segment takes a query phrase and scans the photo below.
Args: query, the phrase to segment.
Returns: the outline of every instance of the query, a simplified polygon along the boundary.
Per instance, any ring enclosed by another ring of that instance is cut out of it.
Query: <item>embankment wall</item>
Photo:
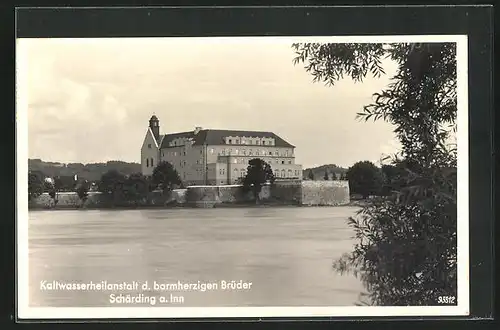
[[[260,201],[264,203],[294,205],[323,206],[345,205],[350,202],[348,181],[298,181],[276,181],[274,185],[264,185],[259,195]],[[159,207],[173,205],[199,207],[212,207],[218,204],[233,205],[252,203],[254,199],[251,191],[244,192],[240,185],[228,185],[224,186],[191,186],[186,189],[177,189],[165,194],[160,191],[153,191],[141,201],[122,202],[120,206],[143,207]],[[86,208],[104,208],[110,205],[100,192],[90,192],[86,201],[82,202],[76,193],[57,193],[57,203],[46,193],[29,202],[29,208],[34,209],[63,209]]]

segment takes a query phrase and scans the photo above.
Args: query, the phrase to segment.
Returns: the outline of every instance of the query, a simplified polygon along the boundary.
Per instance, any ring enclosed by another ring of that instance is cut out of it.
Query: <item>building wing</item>
[[[225,145],[225,138],[231,136],[262,138],[274,138],[276,147],[287,147],[292,148],[296,147],[272,132],[256,131],[228,130],[208,129],[197,131],[196,135],[194,131],[167,134],[162,138],[161,148],[168,148],[173,140],[180,138],[194,139],[194,145]]]

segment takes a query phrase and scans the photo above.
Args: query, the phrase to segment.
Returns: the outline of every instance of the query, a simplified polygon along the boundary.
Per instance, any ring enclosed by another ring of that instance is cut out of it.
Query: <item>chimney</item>
[[[195,135],[197,135],[199,132],[200,131],[202,130],[202,127],[195,127],[194,134]]]

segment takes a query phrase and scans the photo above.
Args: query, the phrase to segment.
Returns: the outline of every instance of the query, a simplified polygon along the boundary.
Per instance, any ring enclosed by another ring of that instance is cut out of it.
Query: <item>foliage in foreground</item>
[[[360,119],[384,120],[394,125],[394,131],[401,145],[401,152],[391,158],[391,162],[398,170],[390,179],[386,192],[389,196],[372,201],[363,208],[356,217],[349,219],[349,224],[355,230],[357,242],[352,252],[345,255],[334,263],[334,268],[340,272],[350,271],[363,280],[368,292],[364,304],[383,305],[436,305],[440,295],[457,296],[457,205],[456,148],[450,141],[455,130],[457,108],[456,75],[456,45],[451,43],[407,44],[326,44],[308,43],[292,45],[296,53],[295,64],[304,63],[306,71],[313,75],[313,81],[333,85],[345,76],[360,82],[369,74],[375,77],[385,74],[382,62],[387,57],[398,64],[397,72],[385,90],[374,94],[374,101],[357,114]]]

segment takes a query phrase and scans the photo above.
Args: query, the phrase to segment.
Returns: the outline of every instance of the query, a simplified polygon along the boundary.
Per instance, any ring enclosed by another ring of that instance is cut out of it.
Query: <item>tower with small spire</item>
[[[159,121],[157,117],[153,114],[149,121],[149,126],[157,142],[159,142],[160,132]]]

